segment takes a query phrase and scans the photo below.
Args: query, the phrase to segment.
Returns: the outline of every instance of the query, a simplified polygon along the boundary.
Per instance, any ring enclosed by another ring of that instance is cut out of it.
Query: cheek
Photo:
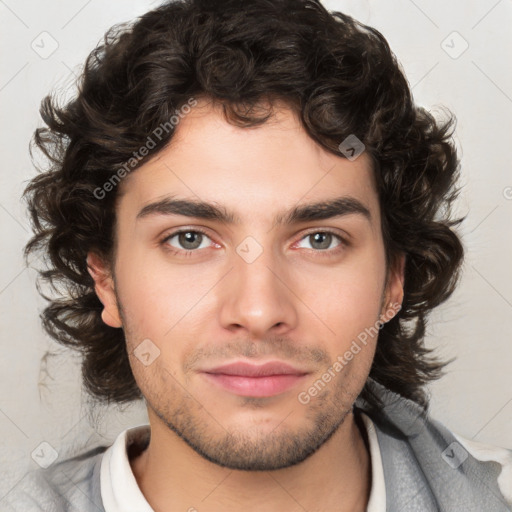
[[[132,333],[139,337],[160,340],[167,339],[183,325],[186,325],[192,311],[197,307],[198,303],[219,280],[216,270],[206,266],[201,267],[196,265],[170,264],[162,254],[152,259],[141,253],[133,252],[123,259],[118,260],[116,273],[118,282],[118,292],[123,308],[126,321]]]
[[[366,378],[374,356],[378,335],[380,331],[378,321],[380,317],[383,287],[385,278],[385,265],[384,256],[381,261],[377,248],[372,254],[361,254],[334,269],[303,273],[301,296],[307,298],[305,302],[315,314],[305,314],[303,320],[305,330],[312,333],[316,332],[332,362],[338,361],[341,370],[335,372],[337,376],[341,373],[342,377],[334,380],[344,382],[350,377],[355,383]]]
[[[301,283],[300,288],[300,296],[304,298],[306,304],[335,331],[347,332],[351,327],[355,328],[366,327],[369,322],[373,324],[379,316],[385,277],[385,266],[384,255],[377,248],[352,255],[337,266],[329,267],[312,267],[296,275],[297,283]]]

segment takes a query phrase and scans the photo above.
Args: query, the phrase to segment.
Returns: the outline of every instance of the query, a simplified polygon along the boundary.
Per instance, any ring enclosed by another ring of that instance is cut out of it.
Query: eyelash
[[[181,229],[166,235],[163,239],[160,240],[160,245],[167,251],[174,255],[179,255],[185,257],[189,257],[200,250],[193,250],[178,250],[167,244],[170,239],[182,233],[200,233],[211,239],[211,237],[203,230],[199,228],[195,228],[193,229]],[[333,249],[323,250],[319,250],[309,249],[317,254],[321,257],[331,257],[337,255],[342,250],[350,245],[347,240],[340,236],[338,233],[328,229],[323,230],[316,230],[306,233],[300,238],[299,242],[311,235],[319,233],[332,235],[340,241],[339,245]]]

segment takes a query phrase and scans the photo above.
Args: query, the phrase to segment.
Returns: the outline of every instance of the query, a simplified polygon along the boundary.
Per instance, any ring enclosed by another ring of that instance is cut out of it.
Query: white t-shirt
[[[101,494],[104,508],[106,512],[154,512],[146,500],[140,489],[132,472],[127,453],[127,446],[136,441],[142,442],[147,438],[149,431],[149,425],[143,425],[125,430],[118,435],[115,441],[104,453],[101,464]],[[367,512],[386,512],[386,495],[383,470],[380,451],[377,437],[373,423],[366,414],[361,413],[362,418],[368,434],[372,472],[372,483]]]

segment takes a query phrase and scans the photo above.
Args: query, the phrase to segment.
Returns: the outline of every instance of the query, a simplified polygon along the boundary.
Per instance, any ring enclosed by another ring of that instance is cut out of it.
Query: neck
[[[371,485],[371,464],[364,426],[359,427],[351,411],[330,439],[313,454],[302,462],[287,468],[270,471],[242,471],[221,467],[201,457],[178,436],[154,416],[150,414],[151,440],[146,450],[130,461],[135,478],[147,501],[156,512],[171,510],[221,510],[225,512],[244,510],[249,512],[263,510],[270,512],[279,511],[330,510],[358,512],[366,511]]]

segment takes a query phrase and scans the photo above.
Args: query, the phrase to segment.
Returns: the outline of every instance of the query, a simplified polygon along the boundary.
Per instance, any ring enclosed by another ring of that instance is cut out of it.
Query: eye
[[[179,249],[171,252],[183,252],[187,254],[194,251],[208,247],[208,240],[212,241],[203,231],[196,229],[186,229],[177,231],[165,237],[160,243],[168,248]]]
[[[336,249],[345,245],[347,245],[346,241],[339,235],[329,231],[315,231],[317,232],[312,232],[303,237],[300,241],[299,244],[303,241],[309,242],[311,246],[310,248],[317,251],[324,252],[336,252]],[[332,243],[336,241],[337,239],[339,243],[332,248]]]

